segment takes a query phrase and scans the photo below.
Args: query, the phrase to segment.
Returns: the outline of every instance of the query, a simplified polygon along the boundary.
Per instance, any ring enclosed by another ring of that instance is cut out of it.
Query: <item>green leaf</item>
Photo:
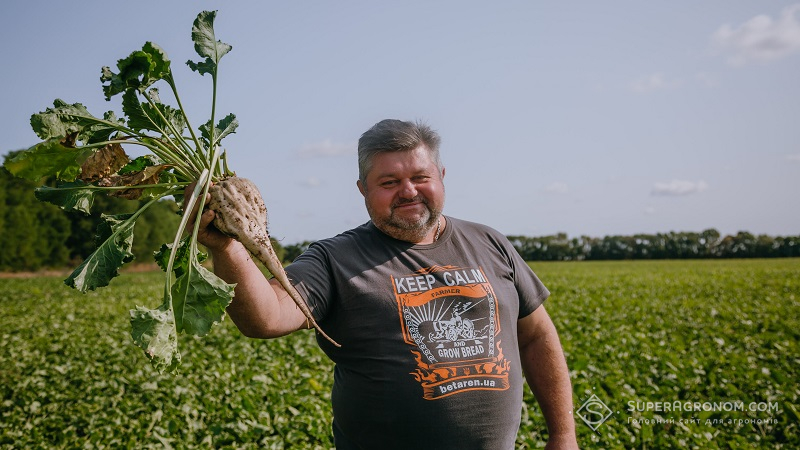
[[[30,121],[32,129],[41,139],[46,140],[54,138],[63,138],[69,135],[76,135],[77,140],[89,144],[105,141],[115,132],[122,123],[111,111],[105,113],[102,121],[94,116],[80,103],[68,104],[60,99],[55,99],[53,107],[32,115]]]
[[[192,70],[201,74],[202,75],[209,74],[214,74],[216,67],[218,66],[209,59],[205,60],[197,63],[190,60],[186,62],[187,66]]]
[[[65,146],[60,138],[52,138],[38,144],[18,154],[14,157],[5,161],[4,165],[8,171],[16,176],[36,181],[44,177],[53,176],[60,180],[67,181],[73,181],[80,173],[82,163],[94,150]]]
[[[210,120],[199,127],[200,132],[202,137],[208,145],[209,148],[211,148],[222,140],[226,136],[235,132],[239,124],[234,114],[228,114],[226,117],[219,121],[214,131],[214,141],[212,144],[211,141],[210,132],[211,124]]]
[[[213,24],[216,15],[216,11],[203,11],[198,15],[193,24],[192,31],[192,39],[195,44],[195,51],[202,57],[206,57],[205,61],[198,63],[191,61],[187,61],[187,65],[193,70],[203,75],[207,73],[215,75],[217,66],[220,59],[232,49],[231,45],[222,42],[216,39]]]
[[[161,373],[168,372],[174,372],[180,364],[181,356],[177,349],[177,338],[172,310],[163,305],[158,309],[152,310],[139,306],[134,310],[130,310],[131,335],[135,344],[140,347],[156,369]]]
[[[122,107],[124,112],[128,118],[127,125],[134,131],[147,130],[162,133],[169,135],[176,135],[169,128],[170,123],[178,132],[179,136],[186,127],[185,119],[180,110],[171,107],[162,103],[156,103],[154,108],[150,103],[141,103],[138,98],[135,90],[128,90],[123,95]]]
[[[190,263],[189,251],[191,239],[191,236],[187,236],[179,242],[173,267],[176,278],[182,276],[186,271]],[[157,264],[163,271],[167,270],[172,244],[164,243],[158,251],[154,252],[154,257]],[[209,258],[207,254],[198,251],[195,256],[198,262],[202,263]]]
[[[174,184],[178,182],[178,180],[175,174],[169,171],[163,171],[159,173],[158,182],[161,186],[144,188],[139,199],[145,199],[158,197],[162,197],[166,191],[171,189]]]
[[[136,158],[122,168],[117,172],[119,175],[123,175],[135,172],[141,171],[146,167],[157,165],[162,163],[159,158],[154,155],[145,155]]]
[[[147,88],[158,80],[171,78],[170,61],[164,51],[157,45],[151,42],[146,42],[141,50],[132,52],[127,58],[118,61],[117,66],[119,73],[112,72],[110,68],[106,66],[101,69],[101,80],[104,84],[103,89],[106,99],[110,100],[112,96],[131,89],[136,89],[143,93]]]
[[[98,226],[96,239],[99,247],[77,267],[69,277],[65,280],[65,284],[78,290],[84,292],[108,285],[113,278],[119,275],[118,270],[122,265],[133,260],[134,256],[132,252],[134,220],[130,220],[133,214],[125,214],[121,215],[102,215],[103,220]]]
[[[79,211],[89,215],[92,206],[96,189],[89,185],[80,181],[67,183],[60,184],[56,187],[43,186],[35,189],[34,194],[38,200],[54,204],[60,207],[66,211]]]
[[[177,331],[197,336],[204,336],[209,332],[212,325],[224,319],[225,309],[233,299],[235,285],[228,284],[198,263],[193,257],[182,276],[178,278],[172,287],[172,301]]]
[[[60,99],[55,99],[53,108],[48,108],[44,111],[32,115],[30,119],[31,126],[33,130],[41,139],[45,140],[53,138],[61,138],[70,134],[80,131],[79,121],[81,116],[91,116],[87,109],[81,103],[77,103],[70,105]]]
[[[113,111],[109,111],[104,114],[103,120],[106,122],[101,122],[97,119],[93,117],[87,118],[82,116],[80,124],[84,126],[78,135],[78,139],[86,144],[92,144],[110,140],[112,134],[121,130],[124,125],[124,119],[118,119]]]

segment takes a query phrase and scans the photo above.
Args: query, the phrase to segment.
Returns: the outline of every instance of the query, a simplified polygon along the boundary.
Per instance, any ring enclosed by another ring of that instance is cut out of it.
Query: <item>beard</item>
[[[389,217],[378,214],[373,210],[368,202],[366,202],[367,211],[374,224],[382,231],[392,237],[399,240],[415,243],[422,241],[434,228],[437,224],[441,215],[441,208],[437,208],[430,205],[426,198],[419,196],[409,200],[400,200],[391,205]],[[396,208],[413,202],[420,202],[425,208],[424,213],[415,219],[403,217],[395,213]]]

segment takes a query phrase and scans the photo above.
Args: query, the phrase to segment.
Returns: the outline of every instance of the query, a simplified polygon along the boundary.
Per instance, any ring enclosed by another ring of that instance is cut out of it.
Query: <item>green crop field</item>
[[[554,294],[545,304],[560,332],[573,383],[576,424],[582,448],[800,448],[800,386],[800,319],[800,259],[538,263],[532,265]],[[0,448],[331,448],[329,394],[333,367],[316,346],[309,331],[270,342],[243,338],[228,320],[202,340],[181,336],[183,364],[177,376],[157,375],[129,337],[128,309],[158,303],[161,296],[161,273],[127,273],[103,290],[82,295],[64,286],[59,278],[0,279]],[[528,393],[517,447],[543,447],[546,430],[540,409]]]

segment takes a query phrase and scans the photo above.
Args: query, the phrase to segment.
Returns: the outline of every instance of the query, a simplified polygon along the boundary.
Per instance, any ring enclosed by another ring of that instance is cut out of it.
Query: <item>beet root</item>
[[[212,197],[207,206],[215,212],[214,226],[222,232],[240,241],[250,253],[260,260],[278,281],[306,317],[310,325],[314,327],[319,333],[337,347],[341,346],[325,333],[317,323],[307,305],[289,280],[272,246],[267,229],[267,211],[261,195],[254,183],[248,179],[237,177],[228,177],[214,184],[209,191]]]

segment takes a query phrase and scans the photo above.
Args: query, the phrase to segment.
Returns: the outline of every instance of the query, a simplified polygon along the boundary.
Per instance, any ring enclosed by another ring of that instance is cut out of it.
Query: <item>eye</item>
[[[386,187],[387,188],[395,186],[398,182],[397,180],[387,180],[380,183],[378,184],[382,187]]]

